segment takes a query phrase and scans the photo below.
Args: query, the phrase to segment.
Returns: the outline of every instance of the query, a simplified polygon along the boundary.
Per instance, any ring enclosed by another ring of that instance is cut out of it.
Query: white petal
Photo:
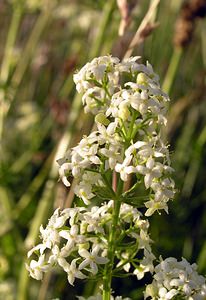
[[[89,265],[91,261],[89,259],[85,259],[79,266],[79,270],[85,269],[84,268],[88,265]]]
[[[62,179],[63,184],[67,187],[69,187],[71,185],[66,176],[63,176]]]
[[[60,236],[68,240],[72,239],[71,238],[70,231],[68,230],[61,230],[59,233]]]
[[[136,171],[137,171],[135,167],[131,166],[129,166],[125,168],[125,170],[127,174],[136,173]]]
[[[142,141],[140,141],[136,142],[133,146],[137,149],[138,149],[146,145],[147,145],[147,143]]]
[[[95,260],[97,264],[105,264],[109,262],[109,259],[105,257],[96,257]]]
[[[70,228],[70,233],[72,236],[76,236],[78,234],[79,230],[79,229],[78,225],[72,225],[71,230]]]
[[[145,175],[144,180],[145,186],[147,190],[151,185],[153,178],[153,176],[149,173]]]
[[[73,284],[75,279],[74,274],[70,273],[69,273],[67,278],[68,278],[69,283],[72,285],[75,285]]]
[[[147,160],[146,166],[147,168],[152,169],[154,167],[155,163],[154,159],[151,157]]]
[[[122,164],[117,163],[115,167],[115,171],[119,173],[122,169]]]
[[[147,168],[141,165],[137,165],[139,166],[136,166],[136,171],[141,174],[144,175],[148,174],[147,173]]]
[[[84,258],[89,258],[90,257],[90,253],[85,249],[80,249],[79,251],[79,255]]]
[[[98,268],[95,262],[91,261],[90,265],[92,274],[95,274],[93,275],[97,274],[98,270]]]

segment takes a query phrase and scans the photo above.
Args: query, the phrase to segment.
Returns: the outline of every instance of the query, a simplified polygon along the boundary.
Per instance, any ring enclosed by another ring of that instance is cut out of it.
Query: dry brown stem
[[[134,0],[117,0],[117,5],[119,9],[121,17],[121,19],[119,29],[119,36],[123,36],[125,32],[131,21],[131,15],[134,8],[137,5],[138,1]]]
[[[143,35],[145,31],[146,33],[148,28],[150,25],[150,30],[153,26],[153,29],[157,27],[155,26],[158,24],[153,23],[153,18],[156,11],[156,9],[160,1],[161,0],[153,0],[144,18],[141,23],[132,40],[124,56],[124,58],[129,58],[131,55],[134,49],[134,47],[141,43],[142,41]]]

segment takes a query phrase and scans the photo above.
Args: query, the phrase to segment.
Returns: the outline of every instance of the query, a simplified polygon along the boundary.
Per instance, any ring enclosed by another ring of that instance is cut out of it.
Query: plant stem
[[[51,20],[52,16],[52,11],[51,6],[48,10],[44,11],[42,11],[37,20],[33,28],[31,33],[24,50],[24,54],[20,59],[16,69],[12,77],[11,83],[14,88],[14,91],[12,96],[12,100],[15,98],[17,89],[21,82],[29,64],[35,51],[41,36],[44,30]]]
[[[170,63],[166,74],[165,77],[162,87],[163,91],[164,91],[169,94],[176,74],[179,64],[182,53],[182,49],[180,48],[175,48],[173,52],[172,57],[170,61]]]
[[[13,12],[11,22],[9,28],[7,39],[4,52],[4,55],[1,67],[0,74],[0,81],[4,84],[2,85],[6,85],[8,79],[13,57],[13,50],[17,35],[21,18],[23,11],[23,2],[19,1],[19,3],[14,4],[13,7]],[[0,114],[0,139],[2,139],[3,128],[4,118],[4,113],[6,109],[6,95],[5,86],[0,92],[0,101],[1,105]]]
[[[0,139],[2,139],[4,120],[7,115],[11,105],[16,96],[18,89],[17,89],[21,82],[34,53],[37,46],[42,33],[45,28],[48,24],[51,18],[51,8],[42,12],[38,18],[32,31],[24,50],[24,55],[20,58],[17,66],[11,80],[10,86],[12,86],[10,93],[10,97],[9,101],[4,101],[2,109],[0,111]],[[4,78],[8,73],[9,69],[8,61],[5,66],[1,66],[5,69],[3,74]],[[15,26],[17,22],[20,22],[20,18],[21,14],[19,12],[15,22],[13,26]],[[14,42],[14,32],[11,37],[13,38],[12,42]],[[11,58],[11,54],[7,59],[7,60]],[[0,103],[2,96],[0,93]],[[11,48],[11,41],[9,45]],[[16,25],[16,31],[18,27]],[[5,94],[4,97],[5,99]]]
[[[10,68],[11,63],[13,54],[13,49],[18,31],[23,9],[23,5],[21,2],[18,6],[18,4],[13,6],[13,13],[9,29],[6,43],[4,53],[4,57],[2,63],[0,76],[2,81],[5,83],[8,79]]]
[[[100,54],[100,50],[102,45],[102,41],[103,41],[105,35],[106,29],[111,19],[113,10],[116,2],[115,0],[111,0],[107,2],[106,2],[104,7],[103,16],[99,27],[100,29],[98,33],[98,35],[95,40],[95,42],[89,56],[91,58],[93,58],[99,54]]]
[[[23,210],[26,208],[33,199],[33,197],[41,187],[46,179],[50,170],[51,164],[53,160],[54,154],[53,152],[52,152],[46,161],[39,173],[33,180],[29,186],[27,190],[19,200],[15,207],[15,208],[13,211],[13,217],[14,219],[18,219]]]
[[[117,234],[117,226],[119,217],[119,213],[121,205],[121,202],[117,200],[115,201],[114,202],[114,207],[112,224],[111,233],[110,233],[108,249],[108,257],[109,261],[107,265],[105,266],[103,280],[103,300],[110,300],[111,294],[111,290],[112,272],[115,254],[115,242]]]
[[[142,32],[146,27],[149,23],[153,22],[154,18],[155,14],[156,16],[156,11],[158,6],[160,2],[160,0],[154,0],[150,2],[150,5],[147,12],[137,30],[131,42],[130,43],[128,48],[124,56],[124,58],[129,58],[132,54],[135,46],[136,48],[139,43],[140,45],[141,40],[141,34]]]
[[[121,203],[118,199],[121,194],[122,194],[123,186],[123,181],[119,179],[119,181],[117,189],[116,200],[114,200],[114,205],[112,223],[111,234],[110,232],[108,247],[108,256],[109,261],[105,266],[103,278],[103,300],[110,300],[111,296],[111,290],[112,274],[114,261],[115,255],[115,245],[118,232],[117,229],[119,218],[120,206],[121,208]]]

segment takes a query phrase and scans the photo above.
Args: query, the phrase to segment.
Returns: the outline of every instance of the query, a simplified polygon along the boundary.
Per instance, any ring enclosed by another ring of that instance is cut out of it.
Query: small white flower
[[[41,243],[41,244],[38,245],[32,248],[27,254],[28,259],[30,257],[31,257],[32,254],[37,251],[40,251],[41,256],[43,254],[45,249],[47,248],[46,245]]]
[[[168,206],[166,202],[160,201],[157,202],[153,200],[150,200],[145,203],[146,208],[147,206],[147,212],[146,210],[145,216],[147,216],[147,217],[152,215],[155,211],[159,211],[163,209],[168,213]]]
[[[118,161],[121,159],[121,156],[119,147],[116,145],[112,144],[111,146],[110,144],[108,149],[106,148],[102,148],[100,149],[100,153],[104,155],[104,156],[108,158],[108,165],[106,165],[106,169],[110,168],[112,170],[114,169],[117,162]]]
[[[33,260],[31,261],[29,266],[26,263],[26,267],[30,274],[30,276],[37,280],[41,280],[43,277],[43,272],[47,271],[49,269],[49,265],[46,264],[45,259],[45,255],[41,255],[38,260],[39,261]]]
[[[59,174],[61,179],[65,186],[69,187],[70,185],[70,183],[67,178],[67,174],[70,169],[71,171],[71,164],[69,163],[65,163],[61,165],[59,169]]]
[[[128,273],[131,267],[131,264],[129,262],[127,263],[124,262],[127,261],[129,258],[129,253],[125,252],[121,254],[122,258],[118,263],[117,266],[117,268],[121,266],[122,264],[123,266],[124,271]]]
[[[66,271],[68,280],[71,285],[74,285],[75,278],[84,279],[87,277],[87,276],[82,273],[78,268],[77,270],[76,263],[79,260],[77,259],[73,259],[71,263],[65,270]]]
[[[113,122],[112,124],[111,122],[107,128],[103,125],[98,123],[97,125],[99,133],[98,141],[100,145],[107,144],[113,145],[112,144],[116,145],[117,143],[115,131],[116,125],[117,124]]]
[[[79,252],[80,256],[86,259],[79,265],[79,270],[81,270],[88,266],[88,264],[90,268],[89,270],[91,273],[95,275],[98,271],[97,263],[98,264],[105,264],[109,261],[106,257],[98,256],[100,249],[98,245],[96,245],[92,250],[91,252],[90,252],[85,249],[80,249]]]
[[[120,173],[120,176],[123,181],[127,181],[128,179],[128,175],[132,173],[136,173],[136,169],[135,167],[130,165],[132,158],[132,156],[127,156],[123,162],[122,164],[118,163],[116,164],[115,169],[116,172]]]
[[[52,265],[57,264],[61,267],[66,271],[69,265],[65,258],[65,257],[69,256],[69,250],[66,254],[64,251],[60,250],[58,246],[56,244],[52,249],[52,256],[51,254],[48,260],[48,263]]]
[[[80,235],[79,234],[79,226],[75,224],[73,225],[72,225],[70,230],[61,230],[59,233],[60,236],[67,240],[67,249],[72,249],[75,245],[77,243],[83,243],[84,241],[84,237]]]
[[[155,163],[154,159],[150,157],[151,158],[148,158],[146,165],[144,181],[146,189],[149,189],[147,188],[151,187],[153,179],[156,179],[161,177],[163,172],[163,165],[160,163]]]
[[[89,200],[93,198],[95,195],[96,194],[92,193],[92,186],[87,183],[86,183],[83,181],[78,184],[80,185],[76,185],[74,189],[74,193],[80,198],[81,198],[86,205],[89,205],[90,203],[90,201]]]
[[[59,216],[59,209],[57,209],[54,213],[49,222],[46,228],[44,229],[42,225],[40,227],[40,232],[43,240],[43,244],[47,247],[45,248],[51,248],[52,246],[53,245],[57,243],[58,244],[60,240],[59,231],[58,233],[58,228],[62,227],[66,220],[66,216]]]

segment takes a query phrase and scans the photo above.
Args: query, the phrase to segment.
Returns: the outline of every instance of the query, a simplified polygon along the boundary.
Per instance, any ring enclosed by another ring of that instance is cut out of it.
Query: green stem
[[[97,38],[96,37],[95,42],[90,54],[89,57],[92,58],[100,54],[100,50],[102,46],[102,42],[104,39],[106,29],[108,25],[111,20],[112,13],[116,2],[115,0],[110,0],[112,1],[107,1],[104,7],[103,16],[102,20],[99,27],[100,28]]]
[[[24,55],[20,59],[13,75],[11,81],[10,85],[12,88],[10,92],[10,97],[9,101],[5,101],[5,92],[0,92],[0,103],[2,106],[0,112],[0,140],[2,139],[4,120],[7,115],[10,108],[11,104],[15,97],[17,92],[17,88],[20,84],[22,80],[26,70],[29,64],[33,54],[35,50],[39,40],[42,33],[49,21],[51,16],[51,7],[47,10],[42,12],[38,18],[36,23],[33,29],[24,51]],[[13,21],[11,24],[11,29],[10,40],[8,43],[10,50],[5,63],[2,65],[1,76],[8,77],[10,65],[12,50],[12,42],[14,45],[16,34],[17,34],[18,24],[20,22],[21,12],[21,7],[20,5],[16,7],[19,8]]]
[[[170,94],[170,91],[178,68],[180,60],[182,53],[182,48],[174,48],[174,49],[167,72],[165,76],[164,82],[163,83],[162,88],[166,93]]]
[[[110,300],[111,298],[111,286],[113,273],[113,269],[115,254],[116,246],[115,248],[118,231],[117,232],[117,228],[119,219],[119,214],[121,205],[121,201],[119,201],[120,195],[122,194],[124,182],[120,179],[119,180],[116,195],[114,199],[114,206],[112,220],[112,225],[110,234],[109,238],[108,249],[108,257],[109,261],[105,266],[103,277],[103,300]]]
[[[125,139],[126,141],[127,139],[127,131],[123,121],[120,117],[119,119],[120,125],[121,126],[121,130]]]
[[[112,226],[110,235],[109,239],[108,252],[108,257],[109,261],[107,265],[105,266],[103,278],[103,300],[110,300],[111,296],[111,291],[112,273],[115,255],[115,243],[117,235],[117,227],[119,218],[119,214],[121,205],[121,202],[117,200],[115,201],[114,202],[114,206],[113,215]]]
[[[24,54],[20,59],[11,81],[12,85],[14,88],[14,92],[12,96],[13,100],[16,94],[16,89],[20,84],[35,51],[41,36],[45,28],[48,24],[51,19],[52,15],[51,13],[52,11],[51,6],[48,10],[44,11],[42,11],[37,20],[34,26],[32,31],[25,48],[24,50]]]
[[[2,134],[3,128],[3,121],[8,113],[8,112],[10,108],[11,104],[16,96],[18,86],[19,86],[28,67],[38,43],[39,40],[43,31],[48,24],[51,18],[51,11],[52,11],[51,7],[47,10],[42,12],[38,18],[36,23],[32,31],[28,41],[24,50],[24,54],[20,59],[14,73],[12,77],[10,87],[11,85],[13,89],[10,92],[10,101],[4,102],[4,105],[0,113],[0,139]]]
[[[50,170],[51,165],[54,155],[54,153],[52,152],[46,161],[39,173],[33,180],[29,186],[26,193],[22,196],[16,205],[14,210],[13,211],[13,217],[14,219],[18,219],[23,210],[28,206],[33,199],[34,196],[41,187],[46,179]]]
[[[13,9],[13,13],[10,26],[9,28],[8,35],[5,47],[4,53],[4,57],[2,63],[1,69],[1,73],[0,75],[1,79],[4,83],[7,81],[9,74],[10,67],[12,59],[13,53],[13,49],[15,42],[22,14],[23,8],[23,4],[19,3],[21,4],[14,5]]]
[[[111,186],[111,184],[108,180],[105,174],[101,174],[102,178],[103,178],[104,182],[109,190],[110,190],[112,197],[114,197],[115,200],[116,196],[116,195],[114,191]]]
[[[137,117],[138,113],[133,111],[132,114],[132,120],[131,121],[129,130],[128,135],[128,141],[131,141],[131,137],[134,130],[134,127],[135,121]]]
[[[130,139],[133,140],[135,137],[139,129],[141,129],[143,126],[151,117],[146,118],[142,123],[141,123],[137,125],[134,125],[133,128]]]
[[[6,43],[4,53],[4,55],[1,67],[0,76],[0,80],[3,85],[6,85],[9,75],[10,69],[12,62],[13,50],[16,39],[23,10],[23,2],[19,0],[19,3],[14,4],[13,9],[13,13],[9,29]],[[6,96],[5,87],[1,89],[0,94],[0,101],[1,105],[0,114],[0,139],[2,139],[3,127],[5,111],[6,111],[6,105],[5,101]]]

